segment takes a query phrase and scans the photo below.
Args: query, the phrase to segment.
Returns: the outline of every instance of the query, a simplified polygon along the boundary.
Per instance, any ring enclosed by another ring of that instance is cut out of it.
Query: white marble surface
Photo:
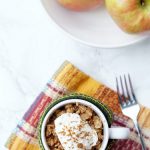
[[[98,80],[115,89],[115,76],[126,73],[130,73],[132,76],[136,94],[140,103],[150,108],[150,39],[128,47],[116,49],[107,49],[89,48],[70,39],[59,30],[50,20],[39,0],[12,0],[14,1],[6,0],[0,0],[0,103],[0,149],[3,150],[5,141],[24,113],[52,75],[65,59],[69,60],[81,69]]]

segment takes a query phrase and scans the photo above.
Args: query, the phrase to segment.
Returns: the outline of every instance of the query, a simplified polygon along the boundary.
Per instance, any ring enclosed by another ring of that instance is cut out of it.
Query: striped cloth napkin
[[[41,150],[38,144],[37,135],[37,128],[40,117],[47,105],[55,99],[62,96],[73,92],[85,94],[93,97],[99,100],[105,104],[110,107],[114,114],[114,120],[112,126],[121,126],[130,128],[131,131],[129,139],[125,140],[118,140],[112,145],[111,150],[140,150],[141,148],[140,141],[138,137],[135,129],[132,120],[122,114],[118,101],[116,92],[115,92],[104,85],[98,82],[81,71],[74,66],[70,62],[66,61],[55,74],[52,78],[47,84],[45,88],[36,99],[29,109],[25,114],[20,122],[14,131],[11,135],[6,144],[6,147],[10,150]],[[148,149],[150,150],[150,109],[141,106],[141,110],[139,114],[138,119],[140,125],[142,129],[144,140],[146,144]]]

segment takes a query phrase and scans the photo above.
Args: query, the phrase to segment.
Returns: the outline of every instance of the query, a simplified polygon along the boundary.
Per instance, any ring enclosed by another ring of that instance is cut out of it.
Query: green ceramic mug
[[[68,104],[72,104],[77,103],[81,104],[90,108],[100,117],[103,124],[103,138],[104,136],[100,150],[105,150],[108,144],[109,139],[125,139],[128,137],[129,133],[129,129],[127,128],[109,128],[111,123],[112,123],[113,117],[112,113],[109,109],[109,108],[105,106],[105,105],[90,97],[83,95],[72,95],[65,97],[59,99],[55,101],[50,105],[49,106],[43,114],[39,125],[39,141],[40,145],[43,150],[50,150],[47,144],[45,134],[45,130],[48,120],[55,111],[61,107],[62,107]]]

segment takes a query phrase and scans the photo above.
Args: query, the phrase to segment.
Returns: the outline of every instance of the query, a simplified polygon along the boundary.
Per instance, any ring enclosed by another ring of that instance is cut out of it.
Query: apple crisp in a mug
[[[49,119],[46,126],[45,133],[47,143],[50,149],[51,150],[70,150],[68,149],[75,150],[99,150],[101,146],[103,139],[103,125],[101,120],[97,114],[90,108],[86,106],[76,103],[72,104],[68,104],[56,110],[53,114]]]

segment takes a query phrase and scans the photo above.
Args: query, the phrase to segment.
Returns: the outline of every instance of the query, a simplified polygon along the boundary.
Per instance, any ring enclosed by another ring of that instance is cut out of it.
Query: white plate
[[[93,10],[85,12],[76,12],[68,10],[64,8],[57,3],[57,0],[42,0],[42,2],[44,6],[48,13],[57,25],[61,28],[73,38],[85,44],[96,47],[110,48],[126,46],[140,41],[147,38],[149,34],[133,35],[127,34],[122,31],[121,30],[114,22],[109,15],[103,6],[102,7],[95,10]]]

